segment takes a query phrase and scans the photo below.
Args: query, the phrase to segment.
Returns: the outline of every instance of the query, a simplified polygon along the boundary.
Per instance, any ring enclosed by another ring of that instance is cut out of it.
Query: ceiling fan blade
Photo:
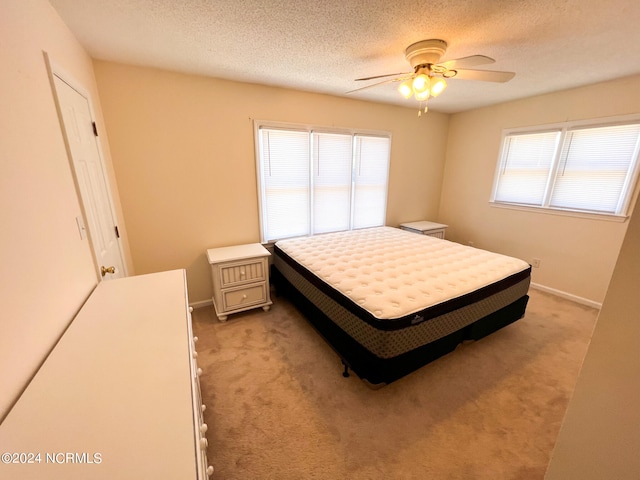
[[[494,82],[502,83],[511,80],[515,76],[514,72],[479,70],[474,70],[461,69],[455,70],[457,73],[453,78],[467,80],[472,80]]]
[[[356,89],[346,92],[346,94],[349,94],[360,91],[377,86],[385,84],[390,83],[401,81],[411,77],[410,76],[403,76],[388,80],[386,80],[372,84]]]
[[[481,55],[472,55],[474,56],[463,57],[458,59],[454,59],[437,64],[438,66],[442,66],[448,69],[467,68],[482,65],[490,64],[495,62],[495,60],[489,57]]]
[[[408,72],[404,73],[396,73],[381,75],[369,77],[355,79],[355,81],[364,81],[393,76],[402,75],[406,75],[413,74],[413,72]]]

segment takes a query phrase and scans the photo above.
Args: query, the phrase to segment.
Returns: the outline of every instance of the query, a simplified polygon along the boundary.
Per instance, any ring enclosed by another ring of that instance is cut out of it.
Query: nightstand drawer
[[[267,299],[266,283],[261,283],[263,284],[254,285],[243,288],[232,290],[223,291],[222,294],[225,310],[229,310],[249,306],[253,304],[259,304],[264,303]]]
[[[270,309],[269,273],[268,260],[271,253],[259,243],[250,244],[222,247],[207,250],[207,258],[210,264],[213,290],[212,298],[216,314],[221,322],[226,321],[229,314],[260,307],[266,312]]]
[[[219,271],[220,275],[221,287],[224,288],[245,283],[265,280],[265,267],[266,261],[262,259],[259,259],[255,261],[220,265]]]

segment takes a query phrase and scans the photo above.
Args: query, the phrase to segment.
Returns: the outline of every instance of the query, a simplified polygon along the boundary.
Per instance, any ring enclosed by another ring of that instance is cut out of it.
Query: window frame
[[[392,134],[388,131],[350,128],[346,127],[322,126],[310,124],[274,121],[253,119],[253,130],[257,188],[260,237],[262,244],[271,244],[280,239],[265,238],[265,231],[266,205],[263,196],[263,191],[265,184],[260,158],[260,128],[293,131],[303,131],[310,135],[314,133],[348,135],[352,137],[361,136],[387,138],[389,143],[387,171],[383,211],[383,226],[386,220],[388,201],[389,180],[391,165],[391,154]],[[356,167],[352,163],[352,171],[350,199],[350,229],[354,229],[354,207],[355,184],[353,169]],[[314,162],[311,158],[309,172],[309,191],[313,193],[314,183]],[[310,194],[309,203],[309,215],[313,215],[314,203],[314,196]],[[312,141],[310,147],[310,156],[314,155]],[[309,236],[314,234],[311,228],[311,233],[302,236]]]
[[[615,213],[607,212],[601,212],[552,206],[550,202],[553,196],[553,190],[557,181],[557,172],[560,166],[564,142],[568,132],[579,129],[610,127],[628,124],[640,124],[640,114],[627,115],[595,119],[571,121],[550,124],[503,129],[501,137],[500,149],[494,175],[489,204],[494,207],[568,216],[623,222],[630,216],[632,206],[639,193],[640,185],[640,138],[637,142],[627,177],[623,185],[618,202],[621,206]],[[546,188],[543,197],[542,205],[531,205],[501,200],[496,200],[501,173],[507,159],[507,138],[516,135],[530,135],[550,132],[560,132],[548,175]]]

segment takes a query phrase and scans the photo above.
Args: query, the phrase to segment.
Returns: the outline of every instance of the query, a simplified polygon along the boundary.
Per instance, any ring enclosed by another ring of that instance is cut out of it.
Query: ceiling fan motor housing
[[[447,43],[445,41],[438,39],[432,39],[416,42],[405,49],[405,57],[414,69],[419,66],[438,63],[446,51],[447,47]]]

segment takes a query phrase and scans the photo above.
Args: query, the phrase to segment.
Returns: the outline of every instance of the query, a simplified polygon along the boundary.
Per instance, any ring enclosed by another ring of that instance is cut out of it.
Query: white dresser
[[[207,255],[211,270],[213,289],[213,302],[216,313],[220,321],[226,321],[229,314],[235,313],[258,307],[268,311],[272,303],[270,298],[269,283],[268,258],[271,254],[260,243],[250,244],[207,249]]]
[[[198,378],[201,372],[196,363],[195,339],[192,330],[184,269],[131,277],[100,283],[71,324],[18,401],[0,426],[0,479],[119,479],[205,479],[214,471],[207,463],[204,412]]]

